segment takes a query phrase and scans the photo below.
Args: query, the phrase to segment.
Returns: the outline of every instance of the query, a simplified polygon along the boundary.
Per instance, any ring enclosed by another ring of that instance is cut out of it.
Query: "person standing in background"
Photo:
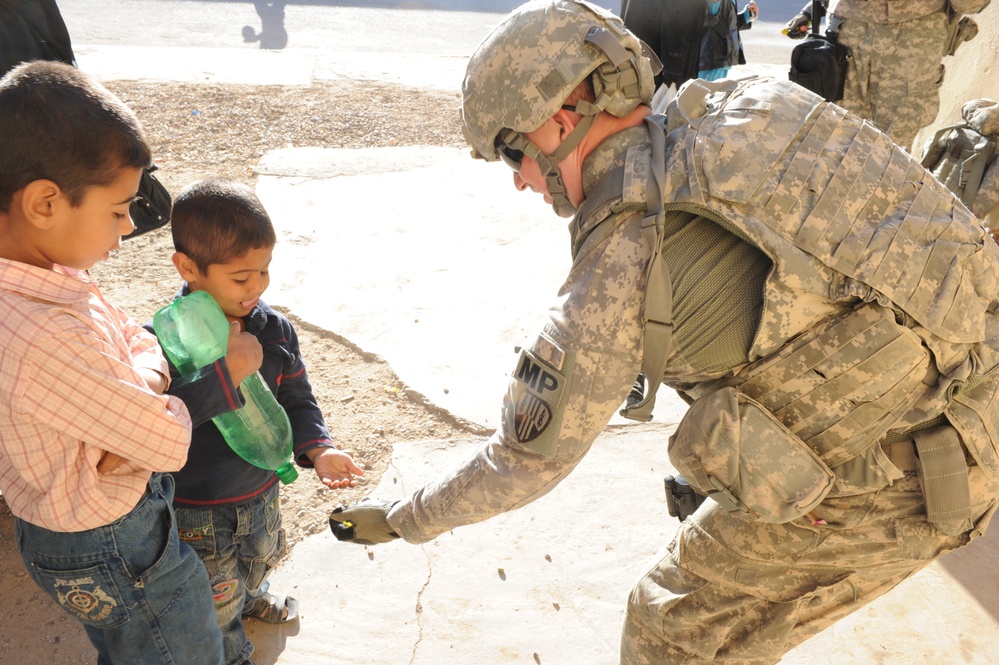
[[[735,0],[706,0],[706,14],[701,43],[697,78],[711,81],[727,77],[732,66],[746,63],[744,52],[739,31],[749,29],[758,15],[758,8],[755,0],[751,0],[743,10],[737,12]]]
[[[822,4],[829,10],[827,35],[833,36],[851,51],[843,98],[837,104],[871,121],[901,146],[911,151],[916,134],[934,121],[939,109],[939,92],[944,76],[943,56],[950,54],[952,29],[960,15],[980,13],[992,0],[824,0]],[[812,19],[810,2],[787,25],[789,38],[803,38]]]
[[[663,72],[656,77],[656,83],[678,86],[693,78],[715,80],[727,76],[731,67],[746,62],[739,31],[749,28],[758,15],[756,0],[752,0],[742,11],[738,11],[734,0],[623,0],[621,14],[626,27],[656,52],[663,65]]]

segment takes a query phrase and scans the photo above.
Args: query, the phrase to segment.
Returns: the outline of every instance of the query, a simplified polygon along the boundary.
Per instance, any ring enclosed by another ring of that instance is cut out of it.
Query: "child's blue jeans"
[[[244,503],[206,508],[176,508],[181,540],[194,548],[207,567],[214,597],[217,619],[223,633],[225,660],[228,665],[245,663],[254,649],[245,632],[241,617],[264,592],[266,577],[285,552],[285,539],[281,524],[279,485],[275,483],[264,492]]]
[[[56,532],[16,519],[16,539],[29,574],[63,609],[83,623],[90,640],[98,651],[98,665],[221,665],[223,661],[222,637],[215,620],[207,571],[194,552],[178,540],[172,505],[174,478],[165,474],[152,474],[148,492],[130,513],[108,526],[81,532]]]

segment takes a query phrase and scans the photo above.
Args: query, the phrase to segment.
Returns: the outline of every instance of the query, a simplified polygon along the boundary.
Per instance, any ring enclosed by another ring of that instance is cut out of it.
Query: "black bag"
[[[172,204],[171,195],[153,173],[158,167],[154,164],[144,171],[140,180],[137,199],[131,204],[129,212],[136,229],[123,239],[133,238],[147,232],[161,227],[169,222]]]
[[[661,84],[678,86],[686,81],[697,77],[705,11],[702,0],[622,0],[621,16],[625,26],[656,53],[663,66],[661,73],[656,75],[657,88]]]
[[[34,60],[54,60],[75,66],[75,58],[67,29],[54,0],[35,0],[28,2],[21,0],[0,0],[0,76],[22,62]]]
[[[46,60],[59,61],[75,66],[75,57],[68,32],[55,0],[0,0],[0,76],[21,63],[33,60]],[[142,173],[137,198],[130,206],[130,214],[136,227],[135,231],[125,238],[130,238],[163,226],[169,221],[172,202],[169,192],[153,174],[157,167],[153,165]]]
[[[789,79],[831,102],[839,101],[843,98],[849,50],[837,42],[836,37],[819,34],[819,25],[823,10],[818,0],[813,0],[812,7],[811,33],[792,50]]]

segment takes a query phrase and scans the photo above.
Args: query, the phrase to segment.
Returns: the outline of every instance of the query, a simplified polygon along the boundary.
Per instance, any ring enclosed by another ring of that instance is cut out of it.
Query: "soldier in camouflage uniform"
[[[983,98],[968,101],[962,107],[962,116],[965,122],[940,128],[925,146],[921,163],[958,196],[965,205],[991,229],[994,236],[999,232],[999,160],[997,156],[999,141],[999,101]]]
[[[871,121],[903,147],[910,149],[919,130],[933,122],[939,110],[939,92],[944,73],[943,57],[948,54],[952,24],[949,11],[959,15],[979,13],[992,0],[827,0],[830,29],[838,34],[838,42],[850,49],[851,54],[841,106]],[[807,5],[788,25],[790,37],[801,37],[800,28],[809,24],[811,7]]]
[[[690,408],[670,440],[670,460],[695,488],[711,497],[687,520],[631,593],[621,644],[621,663],[773,663],[795,645],[882,594],[923,566],[983,533],[999,498],[997,440],[999,384],[999,249],[964,206],[905,152],[868,123],[786,80],[690,81],[668,102],[652,94],[653,73],[640,43],[612,14],[578,0],[536,0],[515,10],[472,55],[463,86],[462,124],[475,157],[510,164],[517,189],[539,192],[570,225],[574,263],[542,330],[526,345],[511,375],[499,428],[467,461],[400,501],[366,500],[330,514],[337,538],[370,545],[400,537],[415,544],[526,504],[546,494],[577,465],[627,394],[640,368],[653,388],[665,383],[690,401]]]

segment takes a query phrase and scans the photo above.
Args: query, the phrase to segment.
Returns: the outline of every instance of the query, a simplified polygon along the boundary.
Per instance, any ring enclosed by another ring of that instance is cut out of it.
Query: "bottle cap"
[[[280,481],[284,484],[289,484],[295,481],[298,477],[298,471],[290,462],[286,463],[276,470],[276,473]]]

